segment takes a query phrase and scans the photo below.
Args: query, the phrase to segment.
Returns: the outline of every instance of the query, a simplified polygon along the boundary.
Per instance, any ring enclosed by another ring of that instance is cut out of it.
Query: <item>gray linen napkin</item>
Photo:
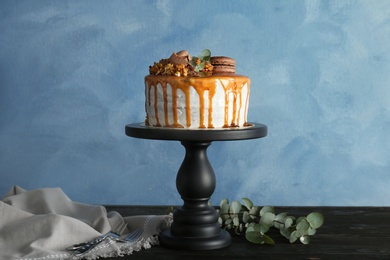
[[[94,259],[105,257],[121,256],[158,244],[158,234],[169,226],[172,220],[172,215],[150,216],[139,216],[123,217],[117,212],[107,212],[103,206],[89,205],[71,201],[60,188],[47,188],[28,191],[16,186],[15,185],[0,202],[0,259],[27,260],[56,259],[60,260],[71,259]],[[120,243],[107,239],[85,254],[80,256],[74,256],[71,251],[65,251],[68,246],[89,241],[118,227],[124,227],[118,231],[122,235],[128,234],[137,228],[143,228],[143,233],[139,239],[132,242]]]

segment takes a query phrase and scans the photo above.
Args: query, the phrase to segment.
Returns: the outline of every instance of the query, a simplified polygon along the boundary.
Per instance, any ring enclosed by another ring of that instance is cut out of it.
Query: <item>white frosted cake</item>
[[[211,57],[210,52],[206,49],[200,57],[192,57],[185,51],[175,53],[168,59],[164,59],[150,67],[150,75],[145,77],[145,93],[146,99],[145,103],[146,113],[145,125],[152,127],[186,128],[195,129],[241,127],[247,126],[247,117],[250,89],[250,80],[248,77],[235,74],[235,63],[233,59],[226,57]]]

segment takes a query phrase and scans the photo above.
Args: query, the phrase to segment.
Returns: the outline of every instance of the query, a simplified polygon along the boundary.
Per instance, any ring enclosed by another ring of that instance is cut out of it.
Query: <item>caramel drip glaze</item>
[[[149,115],[147,107],[151,107],[152,103],[151,92],[155,93],[153,104],[155,119],[156,123],[152,125],[158,127],[163,126],[177,128],[191,127],[191,109],[190,90],[192,86],[199,96],[199,128],[214,128],[213,119],[213,109],[224,109],[224,128],[231,127],[238,127],[240,120],[241,110],[244,109],[243,115],[245,115],[243,126],[248,126],[246,117],[248,108],[249,99],[250,79],[247,77],[239,75],[219,75],[203,77],[193,77],[159,76],[150,75],[145,77],[146,111],[146,117],[145,124],[150,125]],[[185,103],[186,125],[181,125],[179,121],[177,95],[179,89],[184,93],[185,99]],[[213,108],[213,99],[217,91],[218,81],[224,89],[225,103],[224,108]],[[159,118],[158,108],[157,87],[160,84],[162,88],[163,98],[164,119]],[[229,96],[233,95],[233,118],[229,121]],[[168,107],[168,96],[167,85],[170,84],[171,92],[172,108]],[[208,102],[208,111],[207,126],[205,123],[205,103]],[[168,123],[168,114],[171,108],[173,118],[173,123]],[[247,84],[247,90],[246,95],[243,95],[243,89]],[[203,94],[208,90],[208,97],[206,101]]]

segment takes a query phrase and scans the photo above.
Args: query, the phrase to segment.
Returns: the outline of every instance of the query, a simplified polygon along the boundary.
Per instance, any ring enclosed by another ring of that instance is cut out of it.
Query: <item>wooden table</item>
[[[275,207],[276,212],[289,212],[289,214],[297,217],[306,215],[314,211],[320,211],[325,216],[325,223],[312,238],[310,245],[303,245],[299,241],[291,244],[275,230],[268,233],[275,241],[275,246],[263,245],[253,245],[240,236],[233,236],[232,245],[226,248],[213,250],[201,251],[173,250],[159,246],[155,246],[150,249],[134,252],[131,256],[112,258],[107,258],[112,260],[141,259],[349,259],[390,259],[390,207]],[[154,214],[168,214],[170,206],[107,206],[107,211],[117,211],[124,216]]]

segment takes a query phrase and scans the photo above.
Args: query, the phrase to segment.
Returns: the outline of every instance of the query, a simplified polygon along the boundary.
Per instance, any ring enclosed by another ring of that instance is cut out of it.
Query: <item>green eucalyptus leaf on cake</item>
[[[203,62],[201,63],[198,65],[197,64],[195,71],[196,69],[198,73],[199,72],[204,69],[205,64]]]
[[[190,63],[194,68],[194,71],[200,73],[201,76],[205,76],[205,74],[201,72],[204,69],[205,65],[206,62],[210,62],[211,56],[211,51],[207,49],[206,49],[202,51],[202,52],[198,57],[196,56],[192,56],[192,60],[191,58]]]
[[[211,57],[211,51],[207,49],[203,50],[199,58],[203,61],[209,61]]]

